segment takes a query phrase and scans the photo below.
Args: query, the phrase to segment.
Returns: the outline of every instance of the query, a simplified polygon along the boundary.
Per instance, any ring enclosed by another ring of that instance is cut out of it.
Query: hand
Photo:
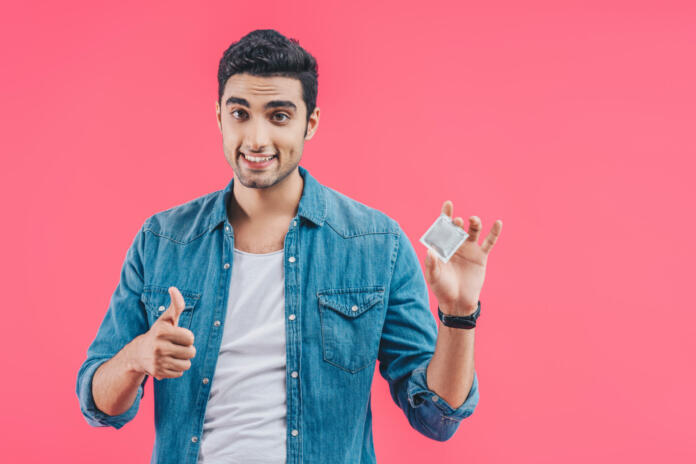
[[[426,280],[436,297],[442,312],[449,315],[466,316],[475,312],[484,280],[488,254],[498,238],[502,229],[502,220],[496,220],[481,246],[477,245],[482,226],[480,218],[472,215],[469,219],[468,237],[465,241],[457,250],[447,263],[442,262],[429,248],[425,262],[426,271],[425,276]],[[453,204],[448,200],[443,203],[441,212],[452,218]],[[460,216],[452,220],[455,225],[463,228],[464,222]]]
[[[190,330],[178,326],[179,317],[185,306],[185,302],[179,290],[175,287],[169,287],[171,303],[164,313],[159,317],[147,332],[134,339],[134,350],[132,356],[132,363],[133,369],[140,373],[150,375],[157,379],[181,377],[185,371],[191,367],[190,359],[195,356],[194,335]]]

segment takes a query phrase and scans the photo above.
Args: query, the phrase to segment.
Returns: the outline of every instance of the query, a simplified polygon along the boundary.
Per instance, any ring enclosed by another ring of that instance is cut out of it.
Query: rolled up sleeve
[[[117,429],[121,428],[136,415],[142,397],[147,376],[139,387],[133,405],[125,412],[119,415],[111,416],[98,409],[95,403],[92,391],[92,383],[95,372],[102,364],[110,359],[137,336],[149,330],[144,306],[141,299],[143,284],[144,229],[141,227],[128,250],[121,270],[119,283],[111,297],[109,306],[94,339],[88,348],[86,358],[80,367],[77,375],[76,390],[81,412],[89,425],[97,427],[113,426]]]
[[[467,418],[473,413],[478,402],[478,377],[474,370],[474,379],[468,397],[459,407],[452,406],[434,392],[428,388],[426,378],[426,365],[414,370],[410,377],[406,389],[408,402],[411,408],[417,408],[416,419],[420,421],[421,425],[434,435],[435,440],[444,441],[452,437],[456,431],[461,420]]]
[[[398,245],[395,253],[386,318],[382,334],[378,359],[380,374],[388,381],[391,395],[394,401],[402,410],[413,428],[428,437],[438,441],[446,441],[454,435],[462,420],[473,414],[479,398],[477,374],[474,370],[474,379],[468,396],[462,405],[450,405],[427,386],[426,369],[434,353],[437,339],[437,325],[430,309],[427,285],[418,259],[414,249],[404,231],[399,227]]]

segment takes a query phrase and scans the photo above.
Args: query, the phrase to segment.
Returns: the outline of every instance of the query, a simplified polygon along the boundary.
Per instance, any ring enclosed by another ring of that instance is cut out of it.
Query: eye
[[[290,119],[289,115],[288,115],[285,113],[279,112],[274,114],[274,117],[279,115],[282,116],[283,116],[287,119],[283,119],[279,121],[287,121],[285,120]]]
[[[232,111],[231,112],[231,113],[234,117],[234,113],[238,112],[247,113],[244,110],[236,109]]]

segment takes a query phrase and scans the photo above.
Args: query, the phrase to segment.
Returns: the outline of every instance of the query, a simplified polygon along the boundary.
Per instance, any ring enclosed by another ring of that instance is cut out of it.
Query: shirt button
[[[228,226],[226,226],[225,229],[228,233],[230,231],[230,227]]]
[[[351,308],[352,311],[354,312],[358,310],[358,306],[357,305],[353,305]]]
[[[203,380],[202,378],[202,382],[203,384],[207,384],[209,383],[209,379],[208,378],[204,378]]]
[[[296,317],[295,314],[291,314],[290,316],[289,314],[289,320],[295,320]]]
[[[294,429],[291,431],[291,435],[293,436],[297,436],[299,432],[297,431],[299,430]]]
[[[229,269],[230,265],[229,263],[225,263],[224,265],[224,269]]]
[[[214,322],[214,326],[218,327],[219,325],[220,327],[220,322],[221,321],[217,320]]]
[[[296,260],[294,256],[290,256],[288,259],[289,262],[295,262]]]
[[[165,310],[166,309],[165,306],[162,305],[161,307],[160,305],[158,309],[160,312]]]
[[[197,436],[193,436],[191,439],[192,442],[195,443],[198,441],[198,437]]]
[[[433,395],[435,396],[432,396],[432,401],[435,402],[439,400],[437,399],[439,399],[437,395]]]
[[[293,226],[296,226],[297,222],[296,220],[293,220]]]
[[[294,370],[291,374],[291,377],[296,378],[298,377],[298,373],[295,371]]]

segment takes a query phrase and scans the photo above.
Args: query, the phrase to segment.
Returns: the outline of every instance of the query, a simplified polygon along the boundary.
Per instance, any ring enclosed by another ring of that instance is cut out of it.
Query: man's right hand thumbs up
[[[133,347],[131,361],[134,370],[155,377],[156,379],[181,377],[185,371],[191,367],[190,359],[195,356],[194,335],[190,330],[178,326],[178,320],[185,307],[185,301],[179,290],[175,287],[168,287],[171,301],[169,306],[152,325],[149,331],[133,339]]]

